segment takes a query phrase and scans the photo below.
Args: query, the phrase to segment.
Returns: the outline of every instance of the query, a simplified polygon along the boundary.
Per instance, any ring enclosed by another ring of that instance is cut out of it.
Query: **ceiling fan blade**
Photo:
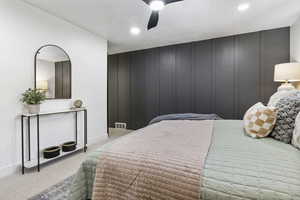
[[[183,1],[185,0],[164,0],[165,4],[169,4]]]
[[[163,0],[162,1],[166,3],[164,4],[177,3],[175,2],[185,1],[183,0]],[[144,2],[149,5],[150,5],[150,3],[154,0],[141,0]]]
[[[152,0],[141,0],[144,2],[149,5]]]
[[[149,30],[157,26],[158,25],[159,17],[159,12],[157,12],[153,11],[150,18],[148,25],[148,30]]]

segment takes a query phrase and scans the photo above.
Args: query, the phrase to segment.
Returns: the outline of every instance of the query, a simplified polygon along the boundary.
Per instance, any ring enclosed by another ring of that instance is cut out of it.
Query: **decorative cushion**
[[[287,90],[279,91],[272,95],[270,98],[267,106],[270,107],[276,107],[276,106],[280,99],[285,98],[283,97],[287,97],[298,92],[299,91],[295,89],[293,90]]]
[[[274,127],[276,120],[276,108],[272,107],[267,107],[265,106],[261,103],[257,103],[249,109],[246,113],[244,117],[244,125],[245,133],[250,136],[256,138],[260,138],[267,137],[272,131]]]
[[[298,114],[295,121],[295,127],[294,129],[292,142],[293,146],[294,146],[299,149],[300,149],[300,113],[298,113]]]
[[[300,110],[300,91],[297,91],[297,92],[281,99],[279,101],[276,105],[276,108],[278,109],[277,120],[274,129],[270,136],[282,142],[290,144],[293,136],[293,133],[295,124],[295,120]]]

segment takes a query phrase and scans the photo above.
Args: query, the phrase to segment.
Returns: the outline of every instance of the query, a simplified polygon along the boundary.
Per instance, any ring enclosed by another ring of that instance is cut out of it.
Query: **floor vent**
[[[124,129],[126,129],[127,125],[128,124],[124,123],[116,122],[115,124],[115,128]]]

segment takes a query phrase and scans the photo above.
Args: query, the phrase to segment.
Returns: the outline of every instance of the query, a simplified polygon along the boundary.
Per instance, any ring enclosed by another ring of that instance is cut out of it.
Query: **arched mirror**
[[[45,92],[47,99],[71,99],[71,92],[72,88],[71,83],[71,62],[69,57],[67,53],[61,48],[55,45],[46,45],[37,50],[35,57],[35,88],[44,92]]]

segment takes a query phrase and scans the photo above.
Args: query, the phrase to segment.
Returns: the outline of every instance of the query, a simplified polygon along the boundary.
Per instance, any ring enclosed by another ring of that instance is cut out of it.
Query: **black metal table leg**
[[[31,137],[30,134],[31,136],[31,125],[30,127],[31,120],[30,119],[32,118],[28,117],[27,118],[27,124],[28,122],[27,126],[28,140],[28,161],[32,160],[31,159],[31,139],[30,141]]]
[[[22,174],[24,174],[24,124],[23,119],[24,121],[24,117],[22,114],[21,119],[21,141],[22,139],[21,144],[22,150],[21,148],[22,156]]]
[[[78,142],[78,112],[75,112],[75,132],[76,146]]]
[[[21,148],[22,156],[22,174],[26,173],[25,172],[25,168],[26,162],[25,164],[26,156],[26,142],[27,142],[24,136],[26,136],[26,124],[25,127],[25,133],[24,130],[24,121],[27,117],[27,121],[28,145],[28,156],[29,162],[31,159],[31,140],[30,142],[31,136],[31,118],[36,116],[37,118],[37,166],[37,170],[40,171],[40,166],[41,162],[40,157],[40,116],[47,115],[65,113],[75,112],[75,116],[76,122],[75,121],[76,130],[75,134],[76,140],[76,145],[78,142],[78,131],[79,133],[78,126],[78,112],[84,112],[84,152],[88,151],[87,150],[87,142],[88,144],[87,137],[87,110],[85,109],[79,109],[81,110],[72,111],[72,110],[65,112],[44,113],[42,114],[30,115],[22,114],[21,117],[21,144],[22,150]],[[24,141],[25,139],[25,143],[24,145]]]
[[[39,130],[40,132],[39,123],[39,115],[37,115],[37,157],[38,163],[37,162],[38,173],[40,170],[40,145]]]
[[[84,152],[86,152],[87,148],[87,110],[84,110]]]

